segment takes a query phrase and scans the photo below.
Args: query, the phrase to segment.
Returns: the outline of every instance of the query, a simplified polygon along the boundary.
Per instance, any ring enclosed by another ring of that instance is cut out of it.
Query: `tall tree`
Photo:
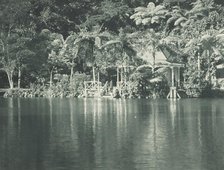
[[[2,35],[0,38],[1,43],[1,47],[0,64],[2,67],[1,69],[6,72],[10,86],[10,88],[13,88],[13,77],[16,70],[17,68],[18,72],[18,88],[20,88],[22,71],[30,57],[32,57],[34,53],[29,49],[28,44],[30,42],[30,38],[29,36],[21,35],[17,33],[10,33],[10,35],[5,37]]]
[[[58,72],[60,68],[61,68],[66,65],[67,61],[68,63],[68,58],[67,58],[62,55],[61,56],[61,51],[64,47],[66,45],[63,36],[61,34],[53,33],[50,36],[50,37],[52,41],[49,48],[50,48],[51,52],[49,53],[47,62],[48,64],[50,75],[50,88],[52,87],[53,79],[53,75],[55,71]]]
[[[218,31],[214,30],[209,30],[205,32],[200,36],[196,37],[193,39],[189,40],[189,41],[186,45],[186,52],[187,52],[196,56],[198,65],[198,69],[199,73],[201,70],[201,66],[202,60],[205,60],[205,62],[207,66],[208,67],[204,68],[206,72],[205,76],[208,78],[206,78],[211,84],[211,75],[212,71],[214,73],[212,70],[216,68],[210,66],[212,66],[212,65],[211,61],[213,60],[214,62],[214,57],[216,57],[222,55],[220,50],[223,48],[224,38],[223,30]]]
[[[15,71],[16,65],[16,58],[15,53],[12,52],[10,47],[12,47],[12,44],[9,44],[9,38],[7,37],[2,38],[1,36],[0,43],[1,41],[1,45],[0,62],[0,66],[1,70],[5,71],[5,72],[7,75],[8,80],[10,88],[11,90],[14,86],[13,77]]]
[[[0,36],[2,48],[1,51],[1,61],[2,69],[7,73],[10,86],[10,88],[13,88],[13,75],[17,66],[19,75],[20,78],[20,76],[21,70],[19,69],[21,65],[21,55],[23,52],[23,58],[25,54],[24,55],[23,50],[25,50],[29,51],[26,43],[31,35],[27,35],[29,34],[33,34],[33,30],[34,26],[29,14],[29,12],[31,8],[31,4],[29,0],[22,0],[14,1],[16,0],[7,1],[3,0],[0,5],[1,12],[0,13]],[[20,86],[20,81],[18,81],[18,85]]]
[[[168,11],[165,6],[161,4],[162,5],[156,5],[152,2],[149,2],[147,6],[148,7],[139,7],[135,8],[135,12],[130,18],[134,20],[137,26],[141,24],[150,26],[157,25],[161,24],[162,21],[166,19],[166,15],[168,14]]]

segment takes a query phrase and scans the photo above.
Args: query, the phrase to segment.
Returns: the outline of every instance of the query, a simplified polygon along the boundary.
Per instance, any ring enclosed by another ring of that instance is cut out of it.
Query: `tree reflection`
[[[14,123],[14,102],[13,98],[8,98],[8,127],[9,125],[8,129],[13,129]]]
[[[50,116],[49,114],[50,120],[50,126],[52,129],[53,119],[53,109],[52,102],[52,98],[48,98],[49,104],[49,112]]]
[[[21,126],[21,99],[19,98],[17,98],[18,112],[18,128],[20,134]]]
[[[224,136],[222,132],[224,126],[223,112],[223,105],[220,101],[189,99],[176,101],[160,100],[146,100],[130,99],[126,100],[118,99],[67,99],[63,100],[59,99],[6,99],[3,107],[5,107],[5,114],[1,112],[0,126],[2,130],[0,134],[0,169],[23,169],[27,167],[30,169],[58,169],[59,166],[63,169],[162,169],[179,169],[182,167],[186,167],[190,169],[218,169],[224,166],[222,153],[224,152],[224,148],[223,144]],[[8,164],[9,159],[14,161],[14,164]],[[7,167],[2,166],[7,163]]]

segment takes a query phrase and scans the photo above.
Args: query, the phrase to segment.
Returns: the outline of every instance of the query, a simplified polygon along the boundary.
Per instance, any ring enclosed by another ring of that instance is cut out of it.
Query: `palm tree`
[[[136,33],[137,37],[136,35],[134,46],[137,50],[135,51],[138,51],[140,56],[148,55],[148,52],[150,52],[152,56],[152,61],[151,63],[152,67],[152,71],[154,71],[156,62],[156,53],[157,51],[161,51],[161,45],[165,44],[169,44],[174,40],[170,38],[172,37],[171,36],[167,37],[164,36],[164,33],[155,32],[153,29],[148,30],[150,31],[140,32]]]
[[[78,35],[78,37],[74,43],[74,44],[79,46],[80,48],[85,46],[84,50],[88,50],[90,51],[89,56],[87,55],[84,56],[83,60],[84,60],[86,65],[92,66],[93,74],[93,78],[95,82],[95,60],[94,51],[101,48],[101,40],[102,38],[106,38],[107,39],[111,37],[111,33],[110,35],[107,31],[103,31],[102,33],[102,26],[98,26],[98,25],[94,27],[93,27],[91,31],[89,31],[85,28],[86,29],[80,29],[80,31]],[[81,57],[83,56],[79,56],[77,57]]]
[[[162,85],[162,84],[164,85],[167,83],[165,74],[169,71],[169,69],[165,64],[164,66],[158,65],[156,70],[153,73],[151,65],[145,64],[146,65],[142,65],[138,67],[137,67],[133,74],[132,73],[131,78],[133,82],[137,83],[138,87],[140,84],[141,91],[145,93],[147,93],[146,91],[146,87],[150,87],[152,91],[153,96],[156,97],[156,91],[159,90],[155,87],[159,84]],[[161,89],[160,90],[161,92]]]
[[[58,54],[57,52],[58,58],[59,58],[70,68],[70,82],[71,82],[74,72],[75,63],[75,59],[79,59],[79,60],[83,59],[86,63],[91,63],[89,64],[93,66],[93,72],[94,70],[94,58],[93,54],[94,52],[94,48],[98,48],[96,47],[101,45],[96,43],[100,43],[100,38],[103,37],[107,37],[110,35],[106,32],[101,32],[101,28],[97,27],[91,31],[87,31],[86,29],[80,29],[80,32],[76,34],[77,33],[74,33],[70,34],[65,40],[64,37],[60,34],[53,34],[54,38],[53,44],[55,44],[59,47],[55,50],[59,50]],[[84,50],[86,54],[86,51],[91,51],[91,57],[86,56],[88,55],[83,56],[82,57],[80,53]],[[55,52],[56,51],[52,51],[51,56],[52,57]]]
[[[200,20],[209,15],[209,14],[214,8],[214,1],[206,0],[197,0],[196,2],[192,3],[192,9],[187,11],[188,10],[183,9],[178,6],[176,6],[172,7],[172,8],[168,15],[170,15],[169,19],[167,21],[167,26],[170,27],[172,27],[171,26],[175,28],[174,30],[176,30],[180,31],[182,29],[180,28],[185,28],[190,25],[194,24],[196,20],[197,21]]]
[[[196,2],[192,3],[193,7],[190,11],[186,12],[186,14],[190,16],[194,16],[199,18],[203,18],[204,16],[208,16],[209,12],[215,8],[214,5],[214,0],[196,0]]]
[[[76,42],[78,38],[78,35],[76,33],[72,33],[72,34],[68,36],[64,41],[63,36],[61,36],[61,39],[63,44],[62,48],[60,52],[60,55],[64,57],[65,59],[66,64],[70,69],[70,83],[73,77],[74,70],[75,64],[74,60],[76,59],[74,58],[77,58],[79,51],[79,44],[77,43]]]
[[[169,32],[174,28],[172,27],[176,28],[173,30],[181,30],[179,29],[185,26],[189,24],[188,23],[191,21],[188,18],[187,14],[186,16],[186,10],[183,9],[178,6],[173,6],[175,7],[172,7],[170,12],[169,14],[170,16],[166,23],[168,28],[169,28]]]
[[[126,68],[134,58],[132,58],[136,55],[136,51],[133,48],[131,44],[129,43],[131,40],[135,35],[133,34],[126,34],[123,29],[121,29],[119,30],[119,34],[117,37],[116,35],[114,39],[108,41],[100,47],[100,49],[104,49],[108,47],[113,47],[114,49],[117,45],[121,57],[119,59],[118,57],[116,62],[117,67],[119,65],[124,66],[125,78],[125,82],[126,80]]]
[[[222,30],[218,31],[214,30],[210,30],[208,31],[207,31],[199,37],[194,38],[189,41],[186,45],[185,51],[188,53],[195,55],[197,54],[198,70],[200,74],[201,68],[201,62],[202,58],[206,58],[204,59],[207,60],[207,78],[211,84],[211,60],[212,56],[213,58],[219,55],[220,56],[221,55],[220,48],[223,48],[224,36],[224,31]]]
[[[135,12],[130,18],[134,20],[137,26],[138,25],[142,24],[145,25],[158,24],[163,20],[166,18],[166,13],[167,15],[168,11],[163,5],[158,5],[156,6],[153,2],[149,2],[147,6],[148,7],[139,7],[135,8]]]
[[[71,37],[69,37],[66,39],[64,39],[63,35],[55,33],[51,33],[49,36],[51,42],[49,46],[50,46],[51,52],[49,53],[47,62],[49,66],[50,76],[50,83],[49,81],[50,87],[52,87],[53,79],[53,74],[55,70],[56,69],[62,66],[62,65],[66,65],[68,62],[68,58],[65,57],[63,52],[64,52],[65,47],[68,45],[67,42],[67,40]]]

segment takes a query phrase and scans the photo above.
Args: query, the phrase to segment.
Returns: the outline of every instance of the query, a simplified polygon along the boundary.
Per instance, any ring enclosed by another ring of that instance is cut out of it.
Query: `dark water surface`
[[[130,100],[96,99],[9,99],[0,98],[0,170],[152,170],[220,170],[224,169],[224,100],[220,99],[184,99],[174,102],[166,100],[144,100],[136,99]]]

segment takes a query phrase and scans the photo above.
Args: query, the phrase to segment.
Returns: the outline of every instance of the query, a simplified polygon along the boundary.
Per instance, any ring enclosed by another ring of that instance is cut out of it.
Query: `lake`
[[[3,170],[152,170],[219,170],[224,169],[224,99],[183,99],[175,101],[171,101],[164,99],[153,100],[141,99],[130,99],[126,100],[120,99],[50,99],[36,98],[32,99],[14,98],[0,98],[0,169]]]

